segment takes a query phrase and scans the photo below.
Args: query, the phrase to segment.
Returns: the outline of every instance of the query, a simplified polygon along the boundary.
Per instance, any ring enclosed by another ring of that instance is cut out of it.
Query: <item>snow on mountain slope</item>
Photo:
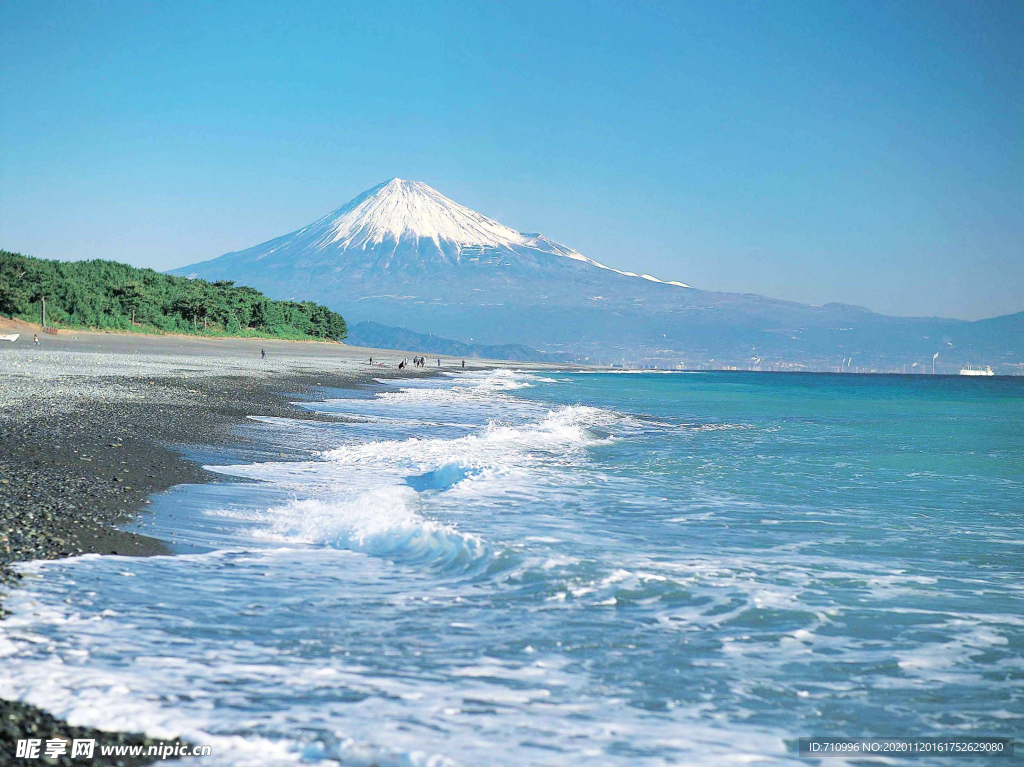
[[[443,240],[460,245],[506,246],[524,244],[524,237],[518,232],[452,201],[424,183],[395,178],[358,197],[329,216],[329,225],[332,236],[328,244],[338,244],[344,248],[381,244],[386,239],[400,240],[405,236],[433,240],[437,245]]]
[[[536,233],[521,233],[453,201],[423,182],[395,178],[363,193],[345,205],[300,230],[252,248],[179,270],[180,274],[208,276],[207,266],[217,273],[219,267],[230,263],[235,267],[256,261],[289,262],[306,265],[330,265],[340,271],[357,271],[361,274],[400,271],[407,275],[419,270],[466,264],[532,268],[542,265],[544,256],[557,256],[621,275],[686,288],[686,284],[610,268]]]

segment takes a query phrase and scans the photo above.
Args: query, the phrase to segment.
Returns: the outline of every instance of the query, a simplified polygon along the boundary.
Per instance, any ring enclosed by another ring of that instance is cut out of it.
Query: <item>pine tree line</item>
[[[106,260],[68,262],[40,259],[0,250],[0,315],[61,327],[199,334],[203,335],[264,336],[295,339],[344,340],[348,330],[342,316],[314,302],[273,301],[257,290],[227,281],[209,282],[178,277]]]

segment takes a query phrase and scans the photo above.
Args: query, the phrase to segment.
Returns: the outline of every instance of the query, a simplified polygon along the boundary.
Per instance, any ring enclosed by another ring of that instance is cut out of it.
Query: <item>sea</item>
[[[0,625],[0,696],[23,699],[77,723],[211,745],[212,755],[184,760],[185,765],[335,765],[448,767],[819,764],[796,754],[800,737],[1024,737],[1024,378],[706,372],[662,374],[492,370],[377,382],[299,403],[327,420],[253,418],[232,449],[191,447],[191,456],[217,472],[218,483],[178,487],[156,497],[139,530],[171,541],[175,555],[146,558],[88,556],[22,565],[23,586],[6,597],[11,616]],[[927,755],[914,765],[964,763]],[[968,764],[1005,764],[1005,759],[971,758]],[[825,766],[866,763],[830,757]]]

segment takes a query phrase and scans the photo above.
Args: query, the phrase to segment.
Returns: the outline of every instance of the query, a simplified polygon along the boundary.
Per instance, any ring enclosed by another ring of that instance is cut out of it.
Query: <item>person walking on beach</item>
[[[266,354],[265,349],[261,349],[261,359],[265,359],[266,358]]]
[[[441,362],[439,358],[437,360],[437,365],[440,369],[441,365]]]
[[[33,338],[33,343],[38,346],[39,342],[38,335],[34,333]]]
[[[404,360],[399,362],[398,367],[399,370],[403,370],[405,366],[405,362]]]
[[[461,363],[461,366],[464,371],[465,368],[465,360],[463,359]]]

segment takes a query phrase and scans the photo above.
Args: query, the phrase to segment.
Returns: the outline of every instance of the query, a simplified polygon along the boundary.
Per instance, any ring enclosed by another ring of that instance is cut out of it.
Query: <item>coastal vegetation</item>
[[[271,300],[256,289],[224,281],[210,282],[173,276],[112,261],[100,260],[73,262],[40,259],[0,250],[0,315],[36,322],[49,326],[144,332],[158,332],[221,336],[249,336],[297,339],[343,340],[348,332],[343,316],[317,303]]]

